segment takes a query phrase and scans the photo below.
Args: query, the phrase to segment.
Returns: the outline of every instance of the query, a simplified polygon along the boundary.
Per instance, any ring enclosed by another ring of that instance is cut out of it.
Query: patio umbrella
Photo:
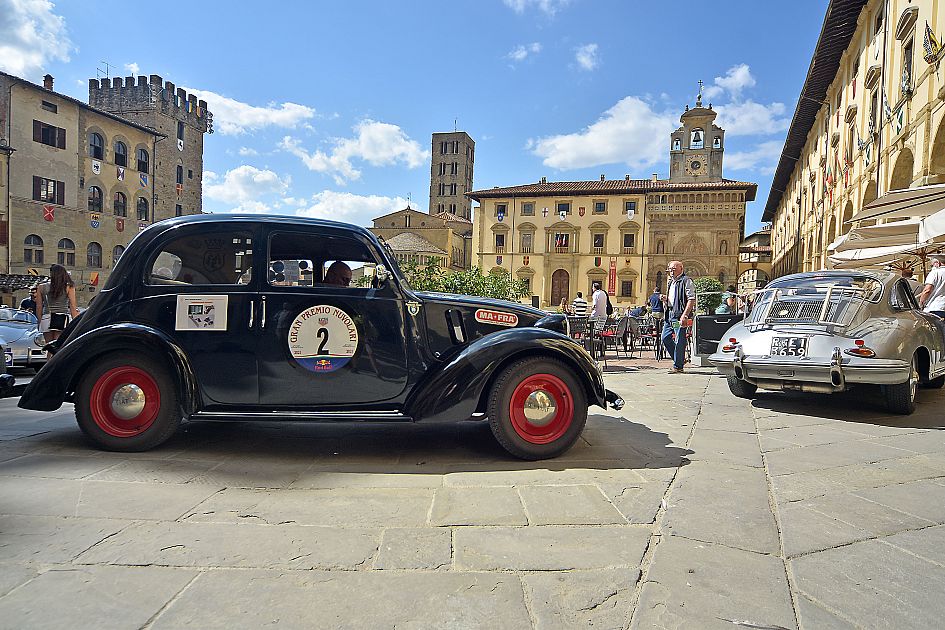
[[[945,183],[914,188],[894,190],[871,202],[864,207],[847,222],[855,222],[872,219],[886,219],[916,217],[926,217],[945,208]]]
[[[833,251],[838,252],[850,250],[883,247],[893,247],[903,245],[917,246],[923,243],[925,239],[919,237],[921,219],[908,219],[908,220],[870,226],[853,228],[846,234],[846,238],[836,245]],[[942,225],[945,227],[945,220]]]

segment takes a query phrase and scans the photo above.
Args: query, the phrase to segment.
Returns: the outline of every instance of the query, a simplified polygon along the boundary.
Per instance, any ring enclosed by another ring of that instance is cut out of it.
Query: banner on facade
[[[610,257],[610,265],[608,281],[608,294],[612,296],[616,296],[617,268],[617,257]]]

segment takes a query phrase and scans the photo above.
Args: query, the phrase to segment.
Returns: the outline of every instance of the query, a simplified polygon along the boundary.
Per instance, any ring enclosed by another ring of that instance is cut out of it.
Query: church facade
[[[600,281],[618,307],[641,304],[657,285],[665,291],[665,269],[670,260],[682,260],[691,276],[714,276],[727,285],[737,283],[739,244],[744,236],[746,202],[754,200],[757,184],[723,179],[724,130],[714,124],[717,114],[710,106],[704,108],[699,97],[694,108],[687,107],[669,141],[670,178],[606,180],[550,182],[543,178],[538,183],[471,191],[467,196],[480,203],[474,210],[473,248],[477,265],[485,271],[508,273],[527,282],[533,297],[543,308],[556,307],[564,300],[570,302],[580,290],[586,298],[594,281]]]

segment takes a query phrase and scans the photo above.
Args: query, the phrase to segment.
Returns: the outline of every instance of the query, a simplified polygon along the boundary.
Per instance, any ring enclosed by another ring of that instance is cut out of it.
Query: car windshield
[[[10,308],[0,308],[0,322],[15,322],[29,324],[37,324],[37,317],[28,311]]]
[[[883,284],[876,279],[869,276],[852,274],[848,275],[815,275],[777,280],[768,285],[767,289],[778,289],[781,296],[801,297],[809,296],[813,299],[822,299],[831,288],[840,289],[852,289],[865,300],[871,302],[879,302],[883,292]]]

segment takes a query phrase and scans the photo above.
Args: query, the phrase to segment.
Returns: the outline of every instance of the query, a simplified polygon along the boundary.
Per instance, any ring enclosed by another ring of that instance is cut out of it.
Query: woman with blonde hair
[[[39,331],[43,333],[47,343],[54,341],[59,337],[71,318],[77,317],[78,313],[74,283],[66,269],[62,265],[52,264],[50,271],[50,282],[38,285],[37,290],[37,310],[36,314],[40,321]]]

